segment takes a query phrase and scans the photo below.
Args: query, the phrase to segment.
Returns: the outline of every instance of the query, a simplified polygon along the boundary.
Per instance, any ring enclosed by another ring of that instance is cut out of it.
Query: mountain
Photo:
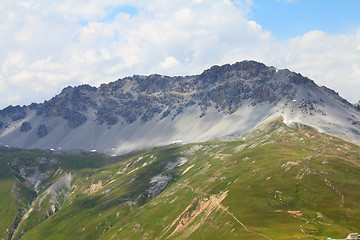
[[[300,124],[286,125],[281,117],[264,122],[246,134],[242,140],[217,141],[187,144],[174,144],[154,149],[148,149],[115,157],[86,151],[75,154],[36,150],[19,150],[4,147],[0,149],[0,239],[199,239],[307,239],[344,238],[349,232],[359,232],[360,206],[360,177],[360,147],[333,136],[321,133],[311,127]]]
[[[172,77],[157,75],[127,77],[108,84],[103,84],[98,88],[87,85],[64,88],[60,94],[41,104],[34,103],[27,106],[10,106],[0,111],[0,143],[4,146],[47,149],[78,149],[105,152],[112,155],[128,152],[135,149],[178,142],[188,143],[205,141],[211,139],[227,139],[241,136],[262,122],[278,116],[283,116],[285,124],[298,123],[312,126],[323,132],[331,134],[359,143],[360,139],[360,113],[354,106],[343,99],[335,92],[325,87],[319,87],[311,80],[288,70],[279,70],[254,61],[243,61],[232,65],[214,66],[199,75],[180,77]]]

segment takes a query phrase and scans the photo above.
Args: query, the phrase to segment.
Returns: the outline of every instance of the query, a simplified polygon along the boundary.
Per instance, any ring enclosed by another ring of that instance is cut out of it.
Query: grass
[[[79,155],[58,155],[40,152],[0,152],[0,159],[2,164],[0,186],[1,196],[7,196],[0,199],[0,226],[1,236],[6,237],[8,233],[2,229],[8,228],[17,214],[17,207],[26,208],[26,204],[19,205],[9,193],[16,182],[9,172],[4,169],[9,161],[20,159],[26,166],[30,166],[38,156],[60,159],[59,167],[65,172],[73,172],[72,188],[63,208],[44,221],[44,214],[51,207],[48,197],[40,203],[41,191],[33,205],[38,210],[31,213],[28,218],[20,224],[18,233],[27,230],[22,239],[217,239],[288,239],[301,238],[308,239],[343,238],[350,232],[358,232],[360,215],[359,189],[360,185],[360,147],[334,137],[319,133],[311,128],[289,128],[280,121],[275,121],[247,135],[245,141],[214,142],[157,148],[113,158],[99,154],[80,153]],[[161,174],[174,177],[160,194],[153,198],[145,193],[152,186],[151,179]],[[181,156],[189,159],[184,165],[171,170],[166,170],[166,165]],[[29,203],[34,196],[32,191],[23,186],[24,193],[21,198],[23,203]],[[62,174],[48,179],[44,186],[49,186],[58,180]],[[90,194],[85,190],[102,185],[99,189]],[[227,196],[221,201],[214,200],[226,192]]]

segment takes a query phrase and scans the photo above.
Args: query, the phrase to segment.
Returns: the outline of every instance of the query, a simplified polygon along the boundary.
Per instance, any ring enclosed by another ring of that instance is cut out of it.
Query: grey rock
[[[21,129],[21,132],[27,132],[31,130],[32,129],[31,125],[27,122],[26,121],[22,123],[21,127],[20,131]]]
[[[17,121],[22,119],[26,117],[26,107],[20,107],[19,105],[15,106],[10,105],[2,110],[0,110],[0,116],[4,116],[11,117],[9,118],[13,121]]]
[[[48,133],[47,127],[43,124],[39,126],[37,133],[37,135],[41,138],[47,135]]]

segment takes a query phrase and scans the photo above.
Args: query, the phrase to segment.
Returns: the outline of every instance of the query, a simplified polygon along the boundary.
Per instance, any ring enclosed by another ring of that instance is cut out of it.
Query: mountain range
[[[338,136],[356,143],[360,143],[360,113],[357,108],[342,98],[334,91],[326,87],[320,87],[306,77],[288,70],[281,70],[253,61],[244,61],[230,65],[214,66],[198,75],[173,77],[157,75],[125,77],[109,84],[103,84],[98,88],[87,85],[64,88],[61,93],[42,103],[33,103],[27,106],[8,106],[0,111],[0,145],[30,149],[73,150],[77,149],[102,152],[112,155],[116,155],[147,147],[164,145],[174,142],[190,143],[216,139],[231,139],[240,137],[266,120],[281,116],[288,125],[295,123],[312,126],[322,132]]]

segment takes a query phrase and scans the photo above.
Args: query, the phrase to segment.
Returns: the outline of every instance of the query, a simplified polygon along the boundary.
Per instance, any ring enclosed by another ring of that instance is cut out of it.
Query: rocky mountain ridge
[[[210,138],[234,135],[241,135],[268,118],[283,114],[286,122],[298,122],[314,126],[323,131],[360,142],[360,116],[356,108],[330,89],[318,86],[311,80],[288,70],[279,70],[254,61],[244,61],[230,65],[214,66],[199,75],[180,77],[172,77],[155,74],[147,76],[136,76],[123,78],[108,84],[103,84],[98,88],[87,85],[64,88],[60,94],[41,104],[34,103],[28,106],[10,106],[0,111],[0,144],[26,148],[79,149],[89,150],[94,149],[115,154],[142,147],[166,144],[179,140],[191,142],[193,138],[197,141],[204,141]],[[229,123],[243,121],[243,127]]]

